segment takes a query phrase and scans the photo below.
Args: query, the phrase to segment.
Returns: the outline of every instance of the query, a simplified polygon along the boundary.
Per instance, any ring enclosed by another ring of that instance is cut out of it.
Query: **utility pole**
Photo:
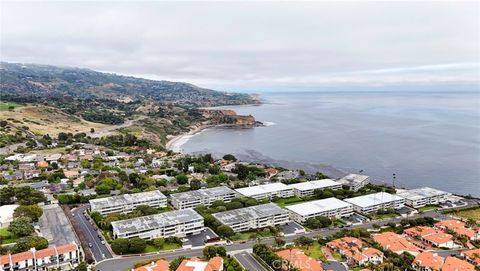
[[[393,188],[395,188],[396,175],[397,174],[393,173]]]

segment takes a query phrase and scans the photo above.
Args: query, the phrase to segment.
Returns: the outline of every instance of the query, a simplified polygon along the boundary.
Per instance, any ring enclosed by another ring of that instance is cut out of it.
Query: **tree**
[[[33,188],[29,186],[22,186],[20,187],[16,187],[15,190],[15,196],[20,204],[23,205],[30,205],[35,204],[46,201],[46,197],[45,196],[42,192],[38,191]]]
[[[279,237],[275,237],[274,242],[277,247],[283,247],[286,243],[287,242],[283,239]]]
[[[188,181],[188,176],[182,173],[180,174],[179,174],[175,177],[177,182],[177,184],[182,185],[187,183]]]
[[[6,127],[8,123],[7,121],[3,120],[1,120],[0,123],[0,127]]]
[[[176,258],[170,262],[169,266],[169,270],[172,271],[176,271],[179,266],[180,265],[182,261],[186,259],[184,256],[180,256]]]
[[[75,270],[76,271],[88,271],[88,265],[87,263],[82,261],[77,267]]]
[[[216,231],[220,236],[227,237],[227,238],[233,236],[235,233],[231,228],[225,225],[220,225],[216,230]]]
[[[26,236],[28,237],[23,237],[18,239],[15,244],[14,249],[15,253],[17,253],[27,251],[32,248],[34,248],[37,250],[44,249],[48,247],[48,240],[42,237],[36,236]]]
[[[36,204],[32,205],[21,205],[17,207],[14,211],[13,216],[15,218],[22,217],[26,217],[30,218],[32,222],[37,222],[40,217],[41,217],[43,213],[43,209],[41,208]]]
[[[95,129],[93,128],[91,128],[90,131],[90,133],[95,133]]]
[[[119,238],[112,241],[111,246],[112,250],[117,254],[121,255],[125,254],[129,252],[129,240],[125,238]]]
[[[237,161],[237,160],[235,156],[231,154],[227,154],[223,156],[224,161],[225,160],[232,161]]]
[[[190,184],[190,189],[193,190],[197,190],[201,188],[201,182],[202,181],[195,179],[191,181]]]
[[[13,197],[15,196],[15,192],[13,187],[9,186],[1,189],[0,190],[0,205],[4,205],[13,203]]]
[[[293,241],[297,245],[303,246],[307,246],[313,244],[314,240],[306,236],[301,236]]]
[[[163,238],[155,238],[154,240],[153,238],[153,243],[155,247],[160,249],[161,248],[162,248],[165,243],[165,239]]]
[[[207,258],[209,259],[214,257],[217,256],[223,257],[226,256],[226,250],[224,247],[218,246],[208,246],[203,249],[203,255]]]
[[[140,253],[144,251],[146,247],[146,242],[145,240],[138,237],[135,237],[129,240],[129,245],[128,252],[133,253]]]
[[[31,222],[32,222],[30,218],[26,217],[18,217],[11,222],[8,228],[8,230],[16,236],[18,237],[22,237],[31,235],[34,231],[34,228]]]

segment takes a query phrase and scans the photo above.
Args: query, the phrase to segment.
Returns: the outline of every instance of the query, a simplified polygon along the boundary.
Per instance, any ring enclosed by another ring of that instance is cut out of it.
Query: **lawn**
[[[247,240],[254,239],[257,237],[269,237],[273,236],[273,234],[270,230],[268,233],[265,231],[243,231],[245,232],[240,232],[235,234],[235,235],[230,238],[232,241]]]
[[[147,246],[144,251],[146,253],[150,253],[159,251],[172,250],[176,249],[181,248],[181,245],[180,245],[176,243],[166,243],[160,248],[158,248],[152,245],[147,245]]]
[[[19,107],[20,105],[16,103],[10,102],[1,102],[0,100],[0,111],[7,111],[11,105],[12,106],[15,108]]]
[[[316,242],[312,245],[307,247],[303,247],[301,248],[305,253],[307,255],[313,258],[321,261],[325,263],[326,259],[321,250],[321,246],[322,247],[318,242]]]
[[[453,213],[453,215],[467,219],[473,219],[478,222],[480,222],[480,207],[476,208],[474,208],[466,210],[461,210]]]
[[[420,207],[418,210],[418,211],[423,212],[434,210],[440,208],[440,206],[438,205],[427,205],[423,207]]]
[[[1,236],[3,240],[3,244],[7,244],[16,242],[17,238],[13,236],[13,234],[9,232],[7,228],[0,228],[0,236]]]
[[[379,214],[372,215],[373,219],[377,220],[381,220],[394,218],[400,215],[396,214],[397,213],[389,213],[391,214],[387,214],[377,215]]]

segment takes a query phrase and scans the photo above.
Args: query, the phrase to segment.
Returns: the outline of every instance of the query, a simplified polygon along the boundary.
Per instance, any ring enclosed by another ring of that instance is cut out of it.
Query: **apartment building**
[[[290,184],[289,187],[293,188],[295,196],[302,197],[306,197],[313,196],[315,191],[315,190],[319,189],[320,190],[329,189],[336,190],[342,188],[342,184],[341,184],[330,179],[324,179],[320,180],[310,181],[300,183]]]
[[[196,190],[185,192],[172,194],[170,195],[171,203],[175,208],[179,210],[189,208],[194,208],[200,205],[209,206],[216,200],[220,200],[225,202],[229,202],[238,195],[235,191],[225,186],[221,186],[219,187],[210,188],[204,189]]]
[[[184,209],[146,216],[112,222],[111,225],[112,225],[114,238],[126,238],[139,237],[143,239],[163,238],[172,236],[183,237],[189,235],[194,235],[200,233],[204,228],[204,218],[192,209]]]
[[[90,208],[92,212],[98,212],[103,215],[113,213],[128,213],[134,210],[137,206],[142,205],[147,205],[154,208],[161,208],[167,206],[167,197],[157,190],[152,191],[144,192],[132,194],[125,194],[111,197],[95,199],[90,200]]]
[[[294,196],[293,188],[285,184],[279,182],[277,183],[272,183],[254,186],[236,189],[236,191],[242,195],[247,197],[251,197],[257,199],[257,200],[270,199],[277,197],[281,198],[285,198]]]
[[[247,230],[279,225],[280,225],[290,222],[289,214],[287,211],[279,207],[273,203],[269,203],[265,204],[259,205],[244,208],[221,212],[212,215],[223,224],[228,226],[236,232],[246,231]]]
[[[343,217],[347,217],[353,214],[353,206],[346,202],[333,197],[331,198],[323,199],[287,206],[286,208],[290,213],[293,220],[300,223],[304,223],[307,219],[322,216],[339,218]]]
[[[399,209],[405,206],[405,199],[401,197],[391,194],[384,192],[377,193],[345,199],[345,201],[353,205],[354,209],[356,212],[368,214],[369,213],[374,213],[382,209],[390,209],[388,208]]]
[[[370,177],[365,175],[354,174],[350,174],[336,181],[340,183],[340,184],[348,186],[350,190],[355,191],[355,192],[359,190],[370,182]]]
[[[43,271],[52,269],[52,268],[64,270],[73,270],[82,259],[80,248],[74,243],[38,250],[32,249],[28,251],[15,254],[9,254],[0,256],[0,270],[4,271],[29,270]]]
[[[402,191],[397,193],[398,197],[399,196],[406,199],[406,204],[414,208],[422,207],[428,205],[435,205],[443,203],[447,201],[450,193],[436,189],[428,187],[420,188]]]

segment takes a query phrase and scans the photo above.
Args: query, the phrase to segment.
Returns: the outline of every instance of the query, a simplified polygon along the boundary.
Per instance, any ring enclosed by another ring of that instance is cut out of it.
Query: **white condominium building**
[[[369,176],[354,174],[350,174],[336,181],[338,182],[349,187],[350,190],[355,191],[355,192],[359,190],[370,182],[370,178]]]
[[[377,192],[379,193],[370,194],[347,199],[345,201],[353,205],[355,211],[362,213],[367,213],[365,214],[377,212],[378,210],[391,208],[395,209],[399,209],[405,206],[405,199],[401,197],[384,192]]]
[[[321,190],[325,189],[329,189],[336,190],[342,188],[342,184],[341,184],[330,179],[321,179],[323,180],[308,181],[299,183],[291,184],[288,186],[294,189],[294,192],[295,196],[302,197],[308,197],[313,195],[315,190],[319,189]]]
[[[291,205],[286,207],[290,213],[293,220],[300,223],[304,223],[307,219],[316,217],[321,216],[338,218],[351,216],[353,213],[353,206],[350,204],[341,200],[332,197],[330,198],[312,201],[299,204]]]
[[[172,236],[183,237],[189,235],[199,234],[204,228],[204,218],[192,209],[184,209],[157,214],[119,221],[115,221],[111,223],[113,230],[114,238],[126,238],[139,237],[143,239],[163,238]]]
[[[272,203],[265,204],[217,213],[212,215],[223,224],[228,226],[236,232],[246,231],[247,230],[279,225],[280,225],[290,222],[289,214],[287,211]]]
[[[133,211],[137,206],[142,205],[147,205],[156,208],[167,207],[167,197],[157,190],[153,191],[130,194],[125,194],[111,197],[95,199],[90,200],[90,208],[92,212],[98,212],[103,215],[113,213],[127,213]]]
[[[235,191],[229,188],[224,186],[209,188],[205,189],[195,190],[186,192],[171,194],[170,196],[171,200],[171,204],[177,209],[195,208],[199,205],[210,206],[213,202],[217,200],[221,200],[225,202],[229,202],[238,195]]]
[[[254,198],[258,200],[267,199],[271,199],[275,197],[284,198],[290,197],[294,196],[293,188],[285,184],[279,182],[277,183],[273,183],[267,184],[248,187],[236,189],[237,192],[245,196]]]
[[[406,199],[406,204],[410,206],[415,208],[422,207],[426,205],[434,205],[446,202],[450,193],[432,188],[428,187],[424,187],[420,188],[407,190],[401,192],[397,192],[397,195]]]

